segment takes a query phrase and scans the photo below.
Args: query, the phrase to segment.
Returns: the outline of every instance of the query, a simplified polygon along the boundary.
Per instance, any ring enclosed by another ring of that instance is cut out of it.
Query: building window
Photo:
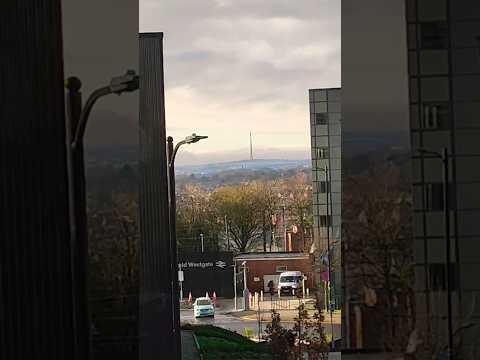
[[[429,275],[430,289],[433,291],[447,291],[447,286],[446,281],[447,267],[445,263],[432,263],[428,265],[429,271]],[[459,267],[453,262],[450,266],[451,271],[449,279],[450,279],[450,286],[452,291],[456,291],[458,287],[459,271]]]
[[[326,193],[329,189],[328,182],[324,181],[320,181],[319,186],[319,193]]]
[[[276,272],[279,273],[286,271],[287,271],[287,266],[285,265],[280,265],[276,266]]]
[[[422,23],[420,29],[421,48],[426,49],[444,49],[448,48],[448,28],[447,23],[443,22],[430,22],[426,23]]]
[[[323,147],[321,148],[317,148],[316,151],[317,159],[327,159],[329,155],[328,147]]]
[[[330,227],[331,225],[331,216],[329,215],[320,215],[319,217],[320,227]]]
[[[449,109],[448,104],[435,103],[437,104],[427,104],[423,105],[422,112],[422,129],[435,129],[448,128],[447,124],[449,117]]]
[[[316,125],[326,125],[328,122],[328,113],[316,113],[315,116]]]
[[[431,183],[424,185],[424,198],[425,210],[430,211],[439,211],[443,209],[443,183]]]

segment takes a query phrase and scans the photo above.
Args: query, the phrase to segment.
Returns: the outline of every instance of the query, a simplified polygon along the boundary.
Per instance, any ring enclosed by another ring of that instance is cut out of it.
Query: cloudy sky
[[[140,0],[140,32],[161,31],[165,34],[164,52],[165,62],[167,131],[176,138],[182,138],[192,132],[209,135],[209,139],[185,149],[183,160],[215,153],[216,158],[248,157],[249,132],[252,130],[257,157],[309,157],[308,88],[340,87],[340,0]]]

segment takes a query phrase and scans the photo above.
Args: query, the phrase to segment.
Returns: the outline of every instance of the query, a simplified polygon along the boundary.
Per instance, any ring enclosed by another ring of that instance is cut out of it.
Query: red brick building
[[[234,259],[237,267],[237,272],[241,272],[242,268],[242,263],[246,260],[247,276],[247,287],[252,292],[268,291],[268,284],[270,280],[273,280],[276,289],[280,273],[287,271],[301,271],[306,277],[305,284],[306,288],[314,289],[315,285],[313,267],[313,257],[309,254],[298,252],[278,252],[266,253],[263,252],[259,253],[245,253],[237,255]]]

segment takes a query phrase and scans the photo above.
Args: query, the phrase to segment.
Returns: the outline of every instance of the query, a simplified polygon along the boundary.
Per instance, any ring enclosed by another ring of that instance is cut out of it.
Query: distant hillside
[[[238,161],[217,163],[202,165],[185,165],[176,167],[176,173],[179,175],[188,175],[192,174],[207,175],[211,175],[216,173],[237,171],[239,170],[244,172],[266,170],[287,170],[299,168],[308,168],[312,165],[310,160],[292,160],[270,159],[261,159],[257,160]]]

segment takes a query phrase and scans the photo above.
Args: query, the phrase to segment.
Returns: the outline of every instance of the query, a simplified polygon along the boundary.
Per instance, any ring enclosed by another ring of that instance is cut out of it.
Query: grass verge
[[[248,360],[246,359],[271,360],[270,352],[267,344],[259,343],[254,342],[234,332],[210,325],[196,325],[184,324],[183,329],[188,330],[192,330],[196,335],[202,355],[204,360],[208,360],[219,359],[217,360],[227,359],[231,360],[235,359]]]

